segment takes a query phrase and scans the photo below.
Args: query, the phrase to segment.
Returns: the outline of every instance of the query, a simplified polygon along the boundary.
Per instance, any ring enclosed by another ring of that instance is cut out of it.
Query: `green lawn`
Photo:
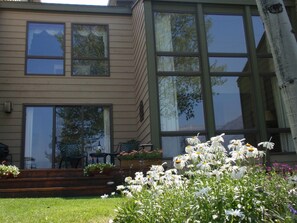
[[[55,223],[59,222],[64,223],[95,223],[93,222],[99,223],[108,222],[115,214],[114,209],[124,201],[124,198],[114,198],[102,199],[99,197],[89,197],[85,198],[22,198],[10,199],[4,198],[0,199],[0,223],[37,223],[48,222]]]

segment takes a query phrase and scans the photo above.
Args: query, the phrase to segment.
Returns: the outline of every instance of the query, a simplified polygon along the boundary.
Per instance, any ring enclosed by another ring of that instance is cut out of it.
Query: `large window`
[[[269,45],[266,38],[262,22],[255,8],[250,6],[239,6],[228,8],[222,8],[205,5],[188,6],[153,4],[156,58],[156,71],[158,86],[159,121],[164,158],[172,157],[183,152],[183,141],[186,136],[200,134],[200,138],[207,138],[215,134],[225,133],[225,145],[232,139],[240,139],[245,138],[247,142],[254,144],[260,140],[269,140],[270,136],[277,145],[275,151],[289,151],[293,148],[288,126],[276,81],[274,67]]]
[[[93,76],[104,76],[109,75],[109,60],[108,37],[108,26],[104,25],[93,25],[77,24],[72,25],[72,75]]]
[[[110,109],[107,107],[97,106],[92,106],[30,106],[26,107],[25,145],[25,168],[52,168],[59,167],[59,163],[63,155],[67,152],[67,156],[77,156],[91,152],[100,144],[101,148],[105,152],[110,152]]]
[[[64,24],[47,23],[43,23],[29,22],[27,26],[27,41],[26,64],[26,74],[31,75],[64,75],[64,47],[65,43],[64,30]]]

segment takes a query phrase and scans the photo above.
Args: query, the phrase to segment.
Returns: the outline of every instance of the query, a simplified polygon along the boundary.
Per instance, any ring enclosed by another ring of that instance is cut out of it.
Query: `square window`
[[[41,23],[29,22],[28,25],[27,37],[26,66],[26,74],[33,75],[64,75],[64,55],[65,37],[64,24],[46,23]]]
[[[109,62],[108,33],[108,27],[105,25],[93,25],[77,24],[72,25],[72,75],[77,76],[107,76],[109,73]]]

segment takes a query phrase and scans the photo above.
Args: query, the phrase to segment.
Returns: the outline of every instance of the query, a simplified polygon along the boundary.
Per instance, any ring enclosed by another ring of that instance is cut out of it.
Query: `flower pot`
[[[144,160],[138,159],[134,159],[132,160],[121,160],[120,167],[124,169],[148,169],[153,165],[160,165],[162,164],[162,160],[160,159],[148,159]]]

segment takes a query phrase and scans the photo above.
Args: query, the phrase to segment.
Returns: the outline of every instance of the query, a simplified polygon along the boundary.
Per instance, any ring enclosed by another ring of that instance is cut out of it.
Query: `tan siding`
[[[135,88],[135,78],[133,37],[132,28],[132,16],[91,15],[83,14],[68,14],[30,12],[7,10],[0,11],[0,107],[1,111],[0,116],[0,142],[9,145],[15,164],[19,164],[21,155],[23,127],[23,104],[30,104],[113,104],[113,127],[112,125],[115,148],[118,142],[126,141],[137,137],[136,107]],[[65,58],[65,76],[24,76],[25,62],[26,36],[26,27],[27,21],[50,22],[60,22],[65,23],[66,33]],[[72,77],[70,72],[71,70],[71,23],[82,23],[107,24],[109,27],[110,76],[106,77]],[[14,102],[14,111],[10,114],[4,114],[2,106],[4,102],[8,100]]]
[[[148,86],[147,67],[146,46],[146,42],[144,24],[145,26],[144,19],[144,10],[143,1],[138,1],[137,5],[133,9],[133,28],[134,52],[135,64],[136,82],[136,86],[135,88],[136,96],[137,114],[138,114],[138,108],[140,101],[142,100],[144,104],[144,112],[145,110],[144,119],[141,123],[139,120],[139,114],[137,117],[137,127],[138,139],[144,143],[148,143],[151,142],[150,127],[150,115],[148,107],[149,107],[148,94]]]

